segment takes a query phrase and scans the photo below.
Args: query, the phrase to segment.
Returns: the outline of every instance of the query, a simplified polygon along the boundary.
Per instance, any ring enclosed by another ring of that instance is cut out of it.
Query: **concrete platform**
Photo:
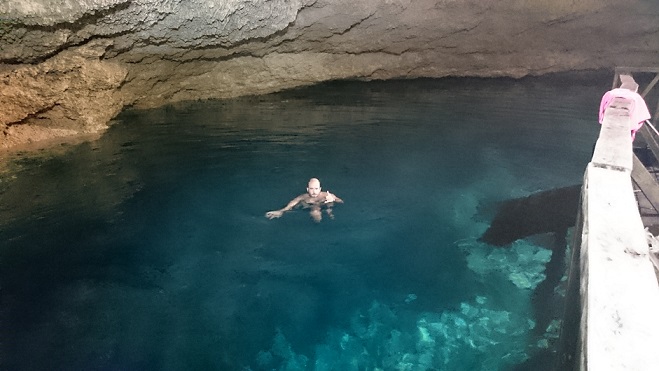
[[[577,285],[580,318],[576,358],[562,363],[563,369],[594,370],[658,370],[659,353],[654,349],[659,342],[659,323],[656,319],[656,314],[659,309],[659,285],[655,268],[652,262],[646,230],[646,223],[654,229],[659,223],[659,215],[646,206],[654,201],[635,189],[631,176],[634,162],[630,132],[629,105],[621,100],[607,109],[591,163],[587,167],[583,183],[580,212],[576,227],[574,249],[567,292],[573,292]],[[572,335],[566,332],[561,337],[568,342]]]

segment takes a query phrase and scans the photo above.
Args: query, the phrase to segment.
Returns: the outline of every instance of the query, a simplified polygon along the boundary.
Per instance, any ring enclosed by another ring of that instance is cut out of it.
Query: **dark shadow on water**
[[[578,212],[582,185],[578,184],[571,186],[539,192],[525,197],[505,201],[496,205],[496,211],[490,226],[480,238],[483,242],[497,246],[503,246],[526,237],[549,232],[560,232],[574,226]]]

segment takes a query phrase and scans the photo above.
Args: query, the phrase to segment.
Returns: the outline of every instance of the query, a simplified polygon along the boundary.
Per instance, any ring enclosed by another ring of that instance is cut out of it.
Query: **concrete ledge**
[[[575,248],[580,249],[580,287],[581,315],[578,354],[578,369],[583,370],[610,371],[631,370],[659,370],[659,353],[655,349],[659,341],[659,322],[656,318],[659,311],[659,287],[653,265],[651,261],[645,232],[634,193],[631,177],[632,153],[628,112],[625,102],[621,101],[607,109],[592,161],[588,166],[584,176],[580,221],[576,231],[581,231],[580,242]]]
[[[633,155],[631,135],[631,126],[629,120],[629,108],[632,102],[621,98],[615,98],[606,111],[604,119],[594,151],[592,158],[592,162],[602,167],[606,167],[631,171],[633,166]]]
[[[586,171],[583,196],[583,228],[581,252],[581,287],[582,309],[581,332],[581,370],[656,370],[659,366],[659,353],[655,349],[659,341],[659,323],[656,319],[656,314],[659,310],[659,288],[652,263],[649,259],[648,248],[642,223],[637,209],[630,177],[625,173],[596,167],[591,164]]]

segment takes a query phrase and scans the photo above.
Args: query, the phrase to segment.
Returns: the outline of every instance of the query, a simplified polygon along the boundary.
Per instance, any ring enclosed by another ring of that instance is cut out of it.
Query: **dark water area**
[[[101,139],[68,148],[57,155],[15,156],[0,177],[0,368],[11,370],[501,370],[519,369],[555,351],[560,317],[538,329],[538,309],[534,307],[534,291],[543,280],[554,238],[551,234],[525,239],[500,248],[477,241],[490,223],[492,205],[504,200],[580,183],[598,133],[597,114],[599,100],[610,84],[610,74],[586,73],[520,79],[451,79],[373,82],[336,82],[264,96],[220,101],[188,102],[151,110],[126,110]],[[265,212],[280,208],[304,190],[311,176],[346,202],[333,208],[334,217],[315,223],[305,210],[294,210],[273,221],[264,217]],[[561,304],[561,287],[556,287],[549,302]]]

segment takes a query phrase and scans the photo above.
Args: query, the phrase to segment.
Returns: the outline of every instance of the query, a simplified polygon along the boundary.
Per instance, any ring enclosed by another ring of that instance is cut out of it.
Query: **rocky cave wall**
[[[261,94],[333,79],[378,79],[457,76],[506,76],[517,77],[562,71],[607,68],[618,66],[656,66],[659,62],[659,2],[652,0],[455,0],[309,0],[3,0],[0,9],[0,148],[11,148],[22,143],[102,131],[125,106],[152,107],[183,100],[233,97],[248,94]]]

